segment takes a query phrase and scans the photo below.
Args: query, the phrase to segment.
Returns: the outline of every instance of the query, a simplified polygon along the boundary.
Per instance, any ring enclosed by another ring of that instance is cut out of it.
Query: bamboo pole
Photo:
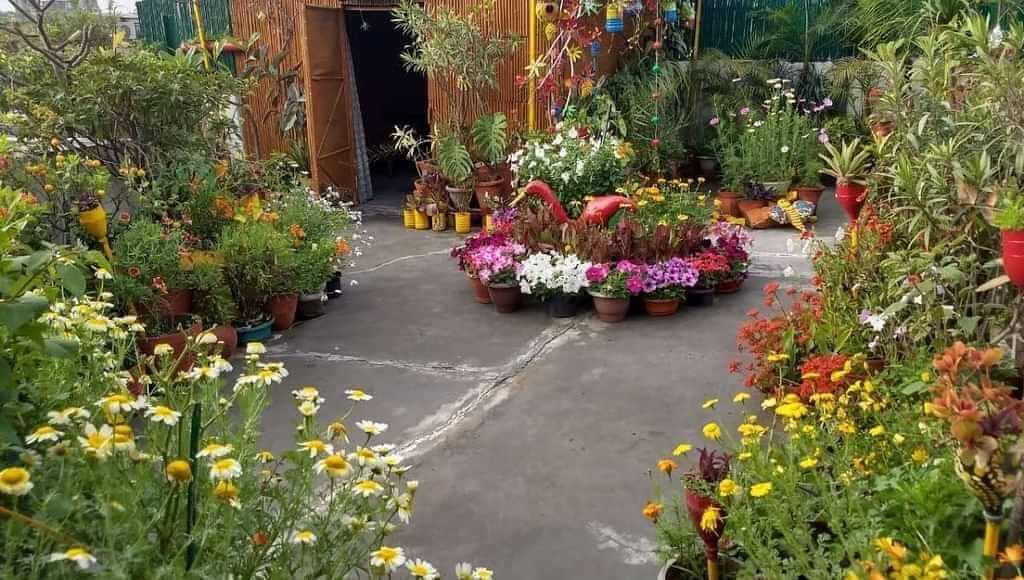
[[[529,0],[528,17],[528,60],[531,65],[537,59],[536,25],[537,21],[537,4],[536,0]],[[537,125],[536,94],[537,86],[535,77],[531,75],[528,82],[527,123],[527,128],[531,131],[535,130]]]
[[[202,15],[200,8],[199,0],[192,0],[192,5],[193,17],[197,33],[198,40],[202,54],[204,67],[208,72],[211,68],[210,57],[207,47]]]
[[[693,59],[695,61],[699,59],[700,51],[701,30],[702,22],[703,0],[697,0],[695,10],[694,36]]]
[[[716,558],[708,558],[707,560],[708,580],[720,580],[718,563]]]
[[[985,531],[983,549],[983,555],[988,559],[994,559],[998,552],[1000,529],[1001,518],[991,518],[986,512],[985,517]],[[989,566],[985,569],[984,578],[987,580],[993,580],[995,571],[995,566]]]

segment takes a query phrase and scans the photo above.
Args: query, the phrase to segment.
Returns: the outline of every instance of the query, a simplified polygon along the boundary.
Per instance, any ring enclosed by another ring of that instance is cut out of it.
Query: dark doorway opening
[[[425,77],[405,70],[399,57],[408,40],[391,22],[390,10],[354,10],[349,8],[346,15],[346,27],[353,63],[374,192],[374,204],[398,207],[416,176],[415,165],[393,150],[391,136],[395,126],[412,126],[421,136],[429,132],[427,105],[427,83]]]

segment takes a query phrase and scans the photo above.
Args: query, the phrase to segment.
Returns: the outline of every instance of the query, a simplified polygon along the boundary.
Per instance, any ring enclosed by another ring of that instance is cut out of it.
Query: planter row
[[[422,211],[410,209],[403,209],[403,223],[406,229],[429,230],[440,232],[447,231],[451,225],[457,234],[469,234],[472,230],[472,212],[438,213],[431,216]],[[485,228],[489,227],[491,216],[487,214],[483,216]]]
[[[576,316],[580,309],[585,308],[588,298],[592,299],[594,308],[600,320],[611,323],[620,322],[626,318],[633,303],[629,297],[623,298],[603,296],[598,294],[578,295],[559,294],[544,301],[546,311],[551,316],[557,318],[570,318]],[[687,290],[685,299],[656,299],[645,297],[640,298],[644,309],[649,316],[656,317],[671,316],[677,312],[681,304],[697,307],[713,306],[715,294],[728,294],[737,292],[742,288],[743,278],[724,283],[714,288],[691,288]],[[493,304],[498,313],[514,313],[523,306],[524,298],[519,286],[514,284],[485,285],[477,277],[468,276],[475,302],[482,304]]]

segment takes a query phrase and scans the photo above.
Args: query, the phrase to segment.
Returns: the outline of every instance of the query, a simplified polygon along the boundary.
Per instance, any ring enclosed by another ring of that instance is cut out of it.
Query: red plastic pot
[[[486,285],[484,285],[476,276],[467,276],[474,294],[474,300],[480,304],[491,304],[491,299],[490,294]]]
[[[1024,289],[1024,230],[1002,230],[1002,257],[1005,272],[1012,282],[1019,288]]]
[[[281,294],[272,296],[268,299],[265,310],[274,317],[273,330],[288,330],[294,324],[296,316],[298,303],[298,293],[291,293],[289,294]]]
[[[865,185],[853,183],[838,183],[836,187],[836,198],[851,222],[856,222],[862,207],[866,198],[867,190]]]
[[[497,285],[490,285],[487,287],[490,294],[490,298],[499,313],[512,313],[519,309],[522,303],[522,297],[521,290],[518,284],[501,284]]]
[[[670,316],[674,314],[678,311],[680,303],[679,299],[660,299],[644,298],[644,306],[645,310],[649,316],[658,317]]]

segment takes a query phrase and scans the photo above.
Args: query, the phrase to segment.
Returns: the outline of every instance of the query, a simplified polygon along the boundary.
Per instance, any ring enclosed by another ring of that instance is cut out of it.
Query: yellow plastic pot
[[[102,205],[79,213],[79,222],[85,231],[98,240],[101,240],[107,236],[108,229],[107,214],[105,210]]]
[[[416,214],[415,210],[409,209],[403,209],[403,223],[405,228],[410,229],[414,229],[416,226]]]
[[[471,232],[471,212],[457,212],[455,215],[455,231],[459,234],[467,234]]]
[[[430,222],[429,218],[426,213],[421,211],[415,210],[414,213],[414,226],[416,230],[425,230],[430,229]]]
[[[493,218],[491,214],[485,214],[484,219],[484,229],[487,233],[491,233],[493,230]]]
[[[447,228],[447,213],[437,213],[432,216],[432,228],[434,231],[441,232],[445,231]]]

